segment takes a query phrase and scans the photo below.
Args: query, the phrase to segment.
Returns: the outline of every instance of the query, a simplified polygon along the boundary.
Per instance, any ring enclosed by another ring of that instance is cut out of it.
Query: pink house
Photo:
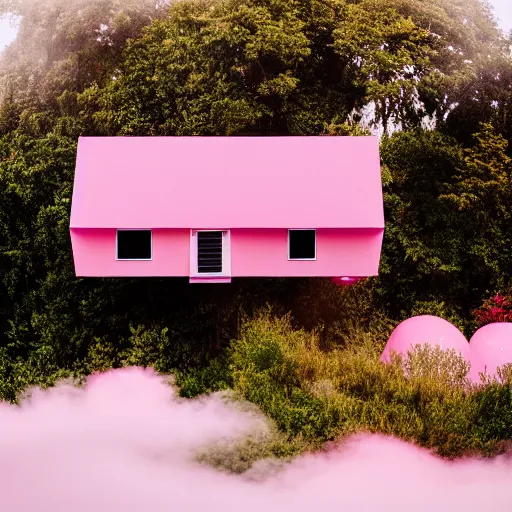
[[[337,277],[340,284],[353,282],[359,278],[377,275],[384,228],[383,204],[378,139],[374,137],[321,137],[83,137],[79,138],[71,213],[70,228],[76,275],[101,277],[138,276],[188,276],[191,282],[230,282],[233,277]]]

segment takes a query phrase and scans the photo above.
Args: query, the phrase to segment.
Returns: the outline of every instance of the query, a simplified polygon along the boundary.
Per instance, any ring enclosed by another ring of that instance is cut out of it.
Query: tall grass
[[[245,322],[239,338],[232,345],[228,359],[234,389],[243,398],[259,406],[291,441],[300,441],[304,446],[315,447],[355,432],[377,432],[399,437],[426,447],[445,457],[455,457],[470,453],[493,455],[503,450],[506,442],[512,439],[512,387],[505,368],[501,381],[486,382],[479,386],[471,385],[467,379],[468,365],[455,352],[445,352],[425,346],[416,348],[405,358],[395,357],[391,363],[383,364],[378,360],[382,349],[382,337],[359,328],[350,332],[338,347],[323,349],[318,333],[293,329],[289,317],[275,318],[267,311]]]

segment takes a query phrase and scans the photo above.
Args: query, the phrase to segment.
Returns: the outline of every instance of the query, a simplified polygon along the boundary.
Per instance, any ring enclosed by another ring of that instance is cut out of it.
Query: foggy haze
[[[512,510],[512,462],[506,458],[483,461],[444,462],[424,451],[397,440],[375,436],[360,436],[350,440],[328,454],[300,457],[281,472],[262,481],[255,481],[211,469],[195,461],[195,454],[209,443],[225,439],[239,440],[250,431],[262,429],[261,419],[225,403],[216,396],[198,400],[177,399],[175,390],[152,372],[127,368],[92,377],[83,389],[62,386],[35,393],[19,407],[4,404],[0,406],[0,511],[31,512],[35,510],[58,512],[134,512],[207,511],[281,512],[287,510],[302,512],[424,511],[451,512],[456,510],[489,512]]]

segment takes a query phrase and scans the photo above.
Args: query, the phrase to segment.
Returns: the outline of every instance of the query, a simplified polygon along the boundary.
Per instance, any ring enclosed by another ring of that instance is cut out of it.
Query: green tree
[[[404,316],[412,311],[441,313],[446,316],[457,315],[464,316],[481,302],[483,294],[505,284],[512,274],[510,243],[510,185],[511,173],[510,160],[506,154],[507,144],[503,137],[495,134],[491,126],[485,124],[476,136],[476,146],[464,149],[454,140],[438,132],[413,131],[396,134],[382,143],[382,157],[386,176],[385,197],[387,224],[381,270],[382,300],[391,307],[392,314]]]

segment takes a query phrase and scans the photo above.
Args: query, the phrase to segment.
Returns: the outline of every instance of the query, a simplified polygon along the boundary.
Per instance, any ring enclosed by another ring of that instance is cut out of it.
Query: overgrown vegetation
[[[322,444],[355,432],[382,433],[399,437],[431,449],[444,457],[455,457],[467,454],[495,455],[505,449],[511,436],[512,416],[512,382],[509,368],[503,368],[496,380],[483,382],[479,385],[471,384],[467,377],[469,366],[456,352],[446,352],[426,346],[417,346],[405,359],[397,358],[390,364],[382,364],[379,360],[382,346],[369,331],[356,330],[344,339],[340,346],[326,351],[321,349],[319,334],[293,329],[288,317],[275,317],[264,311],[245,324],[238,340],[234,341],[225,360],[223,376],[218,381],[221,388],[231,374],[235,391],[243,398],[259,406],[275,423],[291,445],[301,450],[319,448]],[[215,389],[210,381],[207,388],[202,387],[203,372],[197,372],[197,381],[191,374],[182,382],[183,393],[189,395]],[[281,443],[263,444],[265,455],[282,445],[282,437]]]
[[[355,430],[379,431],[397,435],[452,456],[470,450],[495,453],[512,434],[509,380],[469,392],[456,376],[424,375],[419,369],[440,355],[419,352],[409,361],[409,379],[396,367],[377,364],[379,351],[395,323],[412,314],[433,313],[452,321],[468,335],[480,324],[508,318],[509,305],[500,317],[488,297],[508,297],[512,276],[512,168],[512,63],[509,39],[498,31],[485,3],[479,0],[185,0],[171,2],[100,0],[0,0],[0,15],[9,12],[23,16],[18,38],[0,57],[0,398],[11,401],[29,385],[51,386],[56,379],[134,364],[153,366],[162,373],[177,372],[185,396],[232,387],[271,416],[289,445],[303,449]],[[68,225],[77,136],[83,135],[359,135],[370,130],[380,131],[386,224],[380,276],[347,290],[318,279],[241,279],[224,286],[189,285],[185,279],[77,279],[74,274]],[[267,303],[278,317],[292,311],[290,322],[261,316],[242,328],[244,314],[250,318]]]

